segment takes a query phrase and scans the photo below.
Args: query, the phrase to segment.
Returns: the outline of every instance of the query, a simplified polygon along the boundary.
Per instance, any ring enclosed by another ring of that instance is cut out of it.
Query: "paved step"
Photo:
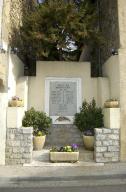
[[[41,165],[42,167],[42,163],[48,163],[53,164],[49,162],[49,149],[52,147],[47,147],[49,148],[44,149],[41,151],[33,151],[33,161],[32,165],[39,165],[37,166]],[[93,153],[92,151],[88,151],[83,148],[80,148],[79,151],[79,162],[94,162],[93,157]]]
[[[39,163],[40,162],[49,162],[49,150],[48,149],[44,149],[41,151],[33,151],[33,161],[35,161]]]
[[[31,177],[27,177],[9,178],[8,179],[4,178],[0,179],[0,187],[12,188],[16,188],[16,187],[20,188],[31,187],[35,189],[35,188],[42,187],[50,187],[50,191],[52,187],[68,187],[87,186],[85,187],[94,186],[110,186],[115,185],[117,186],[122,185],[126,185],[126,175],[117,175],[116,177],[110,176],[112,177],[108,176],[108,177],[100,175],[100,176],[87,177],[83,176],[75,177],[77,176],[71,177],[55,177],[57,176],[51,177],[36,177],[38,176]],[[3,190],[4,192],[4,189]]]

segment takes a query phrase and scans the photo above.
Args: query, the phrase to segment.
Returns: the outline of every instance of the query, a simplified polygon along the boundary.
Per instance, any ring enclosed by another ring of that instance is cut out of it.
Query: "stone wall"
[[[100,16],[100,26],[103,36],[105,39],[105,44],[101,49],[101,63],[103,64],[111,55],[111,49],[113,48],[118,49],[119,47],[119,34],[118,17],[118,5],[117,0],[101,0],[100,2],[99,0]]]
[[[6,159],[5,163],[8,165],[22,164],[29,163],[32,161],[32,152],[33,148],[32,135],[33,129],[31,127],[27,128],[25,127],[21,127],[23,128],[8,128],[7,131],[6,149]]]
[[[98,129],[97,127],[95,130],[95,158],[96,162],[104,162],[102,163],[109,162],[117,162],[119,161],[120,151],[120,146],[119,133],[120,129],[106,128]]]
[[[46,141],[46,146],[59,146],[70,145],[74,143],[78,144],[79,146],[83,146],[83,142],[81,133],[80,132],[76,127],[76,126],[68,124],[69,125],[63,124],[59,124],[55,125],[52,125],[51,129],[50,130],[50,134],[47,136]]]

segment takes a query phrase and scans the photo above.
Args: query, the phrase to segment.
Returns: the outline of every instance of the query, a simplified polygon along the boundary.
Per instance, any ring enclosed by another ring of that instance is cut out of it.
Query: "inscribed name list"
[[[75,82],[65,82],[53,81],[55,82],[50,82],[50,88],[49,105],[49,115],[52,116],[74,116],[74,115],[77,111],[77,83]]]

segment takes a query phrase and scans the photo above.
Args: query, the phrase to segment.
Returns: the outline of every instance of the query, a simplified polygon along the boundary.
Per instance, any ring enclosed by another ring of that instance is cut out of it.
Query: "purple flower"
[[[12,100],[19,100],[19,97],[15,96],[14,97],[13,95]]]
[[[73,149],[78,149],[78,145],[77,144],[73,144],[71,145]]]

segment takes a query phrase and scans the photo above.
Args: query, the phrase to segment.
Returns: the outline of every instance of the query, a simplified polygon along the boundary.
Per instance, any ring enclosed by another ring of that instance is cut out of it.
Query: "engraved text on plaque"
[[[74,116],[74,115],[77,111],[77,83],[75,82],[63,81],[65,82],[55,81],[54,82],[50,82],[50,88],[49,105],[49,115],[52,116]]]

